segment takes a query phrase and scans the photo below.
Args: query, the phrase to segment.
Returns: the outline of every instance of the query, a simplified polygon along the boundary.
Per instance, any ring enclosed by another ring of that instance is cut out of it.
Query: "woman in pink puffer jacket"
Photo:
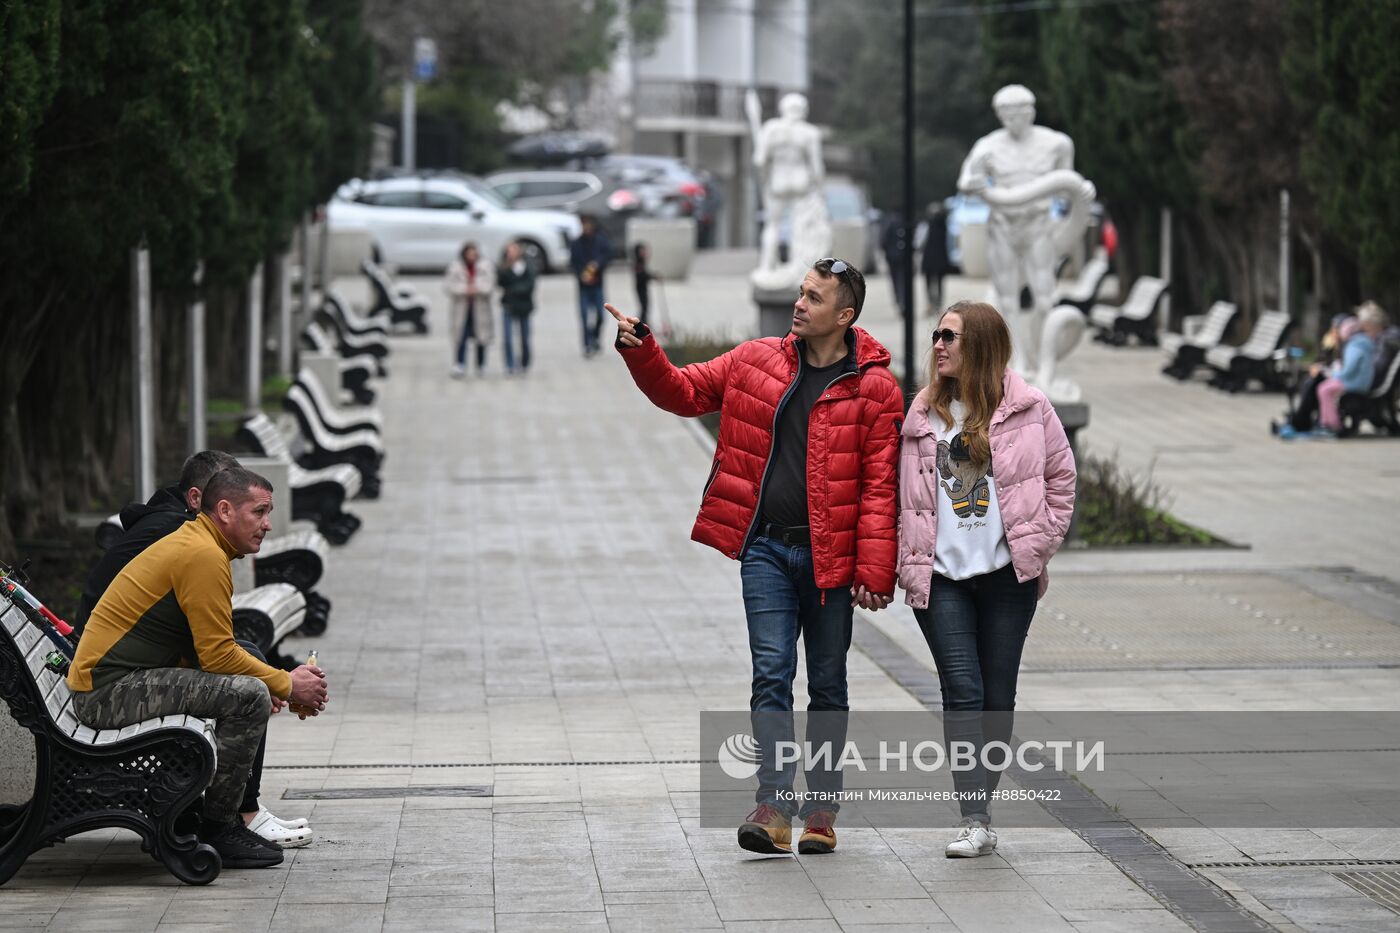
[[[986,303],[958,302],[944,313],[935,332],[928,385],[915,398],[902,429],[899,485],[898,576],[936,661],[943,701],[945,742],[970,741],[978,748],[979,764],[972,770],[954,771],[963,820],[945,853],[950,857],[973,857],[990,853],[997,846],[987,807],[1001,773],[982,769],[979,758],[985,742],[1010,740],[1019,662],[1036,604],[1048,584],[1046,565],[1065,537],[1073,511],[1076,471],[1066,434],[1048,399],[1008,368],[1012,339],[1000,312]]]

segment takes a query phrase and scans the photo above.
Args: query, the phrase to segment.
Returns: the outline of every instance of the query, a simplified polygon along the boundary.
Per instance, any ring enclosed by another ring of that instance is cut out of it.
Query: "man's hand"
[[[852,606],[874,612],[887,607],[892,600],[894,594],[878,594],[867,590],[863,584],[851,587],[852,601]]]
[[[618,335],[615,342],[627,347],[638,347],[642,345],[642,341],[636,334],[635,328],[640,322],[640,318],[625,316],[609,303],[605,303],[604,307],[614,318],[618,324]]]
[[[314,716],[324,709],[328,700],[328,691],[324,672],[321,668],[302,665],[291,671],[292,687],[290,700],[297,708],[298,715],[303,719],[308,715]]]
[[[272,695],[271,700],[271,715],[275,715],[278,713],[288,705],[288,701]]]

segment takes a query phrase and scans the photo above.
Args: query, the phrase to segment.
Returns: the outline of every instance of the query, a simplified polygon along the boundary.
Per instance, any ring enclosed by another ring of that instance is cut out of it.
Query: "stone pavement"
[[[322,589],[335,603],[326,636],[287,647],[296,654],[316,646],[333,685],[331,710],[309,723],[279,716],[272,724],[264,798],[281,815],[311,817],[318,839],[275,870],[225,872],[210,888],[181,887],[123,832],[92,833],[36,855],[0,893],[0,926],[68,929],[761,930],[1119,931],[1191,929],[1167,905],[1192,907],[1198,929],[1400,929],[1400,917],[1320,867],[1207,868],[1160,901],[1138,883],[1171,859],[1143,848],[1154,840],[1186,864],[1400,856],[1395,831],[1220,831],[1164,826],[1131,835],[1138,855],[1114,861],[1069,828],[1007,830],[997,855],[968,862],[943,859],[944,832],[844,828],[836,856],[762,859],[736,849],[732,831],[699,828],[699,710],[746,708],[749,665],[736,564],[687,540],[710,458],[702,434],[642,400],[615,357],[581,360],[570,283],[558,276],[543,280],[536,322],[537,366],[527,379],[505,380],[494,352],[486,379],[450,380],[438,281],[414,279],[435,303],[432,337],[397,339],[381,397],[388,453],[381,500],[353,504],[365,527],[333,556]],[[1174,484],[1180,514],[1252,550],[1063,555],[1030,643],[1020,696],[1026,709],[1400,709],[1400,615],[1382,582],[1363,592],[1327,567],[1345,563],[1395,580],[1394,554],[1366,557],[1372,527],[1397,517],[1376,462],[1387,442],[1267,448],[1291,482],[1323,472],[1343,479],[1332,520],[1368,487],[1378,492],[1374,510],[1351,513],[1353,535],[1261,524],[1270,494],[1208,492],[1198,512]],[[1230,452],[1177,459],[1170,481],[1206,486],[1222,467],[1245,465],[1268,400],[1220,397],[1158,378],[1146,354],[1093,349],[1080,365],[1092,400],[1101,376],[1115,401],[1095,407],[1090,446],[1119,442],[1128,463],[1210,426]],[[933,683],[929,656],[905,608],[863,618],[850,660],[852,701],[863,710],[919,710]],[[691,282],[666,287],[675,325],[710,333],[750,326],[741,256],[708,257]],[[1233,639],[1227,668],[1155,630],[1176,606],[1193,619],[1190,639]],[[886,279],[875,279],[864,323],[897,347]],[[1200,403],[1200,419],[1178,418],[1160,394]],[[1245,588],[1273,614],[1239,608]],[[1303,606],[1312,614],[1274,627],[1272,619]],[[609,276],[614,295],[631,294],[624,274]],[[1132,626],[1148,600],[1164,614]]]

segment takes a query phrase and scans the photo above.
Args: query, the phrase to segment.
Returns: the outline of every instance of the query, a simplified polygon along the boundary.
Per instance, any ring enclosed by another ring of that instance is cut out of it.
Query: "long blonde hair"
[[[994,307],[986,303],[962,301],[949,306],[940,318],[939,330],[946,315],[957,313],[961,319],[959,377],[944,379],[938,375],[935,353],[930,352],[927,401],[929,411],[940,416],[945,424],[952,424],[951,403],[959,399],[966,408],[963,435],[973,462],[980,465],[990,462],[989,424],[1002,399],[1004,375],[1011,357],[1011,335],[1003,317]]]

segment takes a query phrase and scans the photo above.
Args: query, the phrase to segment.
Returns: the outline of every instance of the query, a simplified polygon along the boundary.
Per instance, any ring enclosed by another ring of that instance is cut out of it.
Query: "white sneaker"
[[[989,854],[994,851],[997,844],[997,834],[983,823],[971,819],[959,824],[957,837],[945,848],[945,856],[949,858],[971,858]]]
[[[465,368],[460,365],[454,365],[450,371],[451,378],[462,378],[465,374]]]
[[[307,828],[310,822],[304,818],[287,819],[279,817],[269,811],[264,807],[259,807],[258,815],[266,814],[274,821],[285,827],[294,829]]]
[[[285,825],[270,812],[264,808],[260,808],[259,812],[248,825],[248,829],[260,837],[283,848],[294,848],[308,846],[312,841],[312,832],[308,826],[293,827]]]

